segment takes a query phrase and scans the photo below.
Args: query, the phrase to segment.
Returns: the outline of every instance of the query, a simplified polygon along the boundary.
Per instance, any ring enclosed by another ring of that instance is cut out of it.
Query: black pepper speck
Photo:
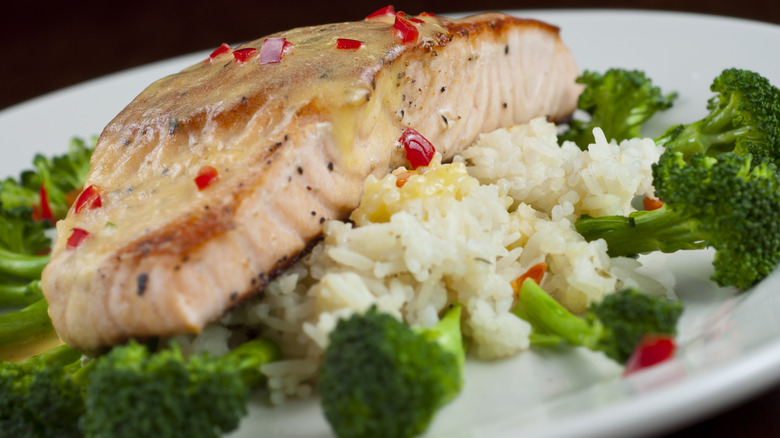
[[[143,296],[146,291],[147,286],[148,282],[148,275],[147,273],[143,273],[137,276],[137,292],[138,296]]]

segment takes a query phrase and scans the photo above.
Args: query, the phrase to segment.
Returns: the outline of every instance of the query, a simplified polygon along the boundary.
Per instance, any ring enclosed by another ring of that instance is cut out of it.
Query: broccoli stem
[[[463,346],[463,340],[460,329],[461,321],[462,305],[458,304],[453,304],[444,314],[438,323],[432,327],[424,328],[417,327],[413,330],[428,340],[436,342],[445,350],[453,354],[457,359],[459,367],[463,368],[465,361],[465,350]]]
[[[750,127],[740,127],[728,130],[716,130],[720,127],[710,124],[706,125],[706,131],[700,130],[702,125],[693,124],[682,127],[675,127],[661,136],[654,139],[657,145],[663,146],[669,149],[683,153],[684,157],[688,158],[695,153],[704,153],[712,156],[717,154],[731,151],[734,147],[736,141],[750,132]],[[717,122],[720,122],[720,117]]]
[[[260,367],[265,364],[279,360],[281,357],[281,350],[277,344],[265,338],[258,338],[244,343],[227,353],[222,359],[235,363],[238,367],[241,378],[247,387],[253,387],[257,386],[265,381],[265,376],[260,372]]]
[[[572,345],[583,346],[592,348],[597,344],[601,334],[602,326],[598,324],[592,324],[570,312],[547,293],[533,279],[525,279],[518,293],[518,304],[513,311],[515,315],[531,323],[535,335],[530,337],[531,344],[536,346],[545,347],[556,345],[564,341]]]
[[[685,219],[665,205],[657,210],[632,212],[628,217],[620,216],[608,216],[596,218],[584,217],[575,223],[576,230],[588,241],[603,239],[608,243],[608,253],[611,257],[628,256],[658,251],[669,253],[679,250],[700,249],[706,247],[706,234],[700,231],[696,221]]]
[[[64,366],[73,364],[81,359],[82,353],[69,347],[65,344],[61,344],[61,345],[43,352],[26,360],[25,363],[35,362],[39,362],[52,365],[55,364]]]
[[[41,299],[42,297],[39,280],[33,280],[32,282],[25,284],[18,284],[0,283],[0,308],[7,307],[27,306]]]
[[[42,271],[51,258],[47,255],[29,255],[13,252],[0,247],[0,272],[16,277],[31,280],[40,279]]]
[[[45,299],[41,299],[36,302],[18,311],[0,315],[0,360],[5,361],[17,362],[39,353],[61,343],[53,327],[48,314],[48,305]]]

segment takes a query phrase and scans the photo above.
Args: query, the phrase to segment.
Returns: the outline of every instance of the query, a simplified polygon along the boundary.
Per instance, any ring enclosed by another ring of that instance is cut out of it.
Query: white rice
[[[515,296],[510,282],[542,260],[549,265],[541,286],[575,313],[621,287],[640,285],[647,288],[664,289],[650,279],[637,274],[635,260],[608,258],[604,241],[586,242],[574,229],[572,223],[582,214],[597,216],[629,213],[635,195],[653,195],[651,167],[663,151],[647,138],[608,143],[599,129],[594,143],[584,152],[571,142],[558,146],[555,126],[539,118],[527,124],[486,134],[450,164],[441,164],[438,154],[429,168],[410,177],[401,189],[396,185],[398,171],[379,180],[369,177],[360,206],[351,216],[352,223],[329,221],[324,224],[324,240],[296,266],[270,284],[261,297],[237,309],[223,319],[223,326],[249,326],[281,344],[286,360],[264,366],[262,370],[268,377],[272,403],[280,404],[288,397],[306,397],[312,393],[318,368],[331,331],[339,319],[374,306],[415,326],[432,326],[440,313],[452,301],[464,304],[464,334],[471,339],[469,354],[482,360],[512,356],[529,347],[530,325],[511,314]],[[219,341],[225,332],[209,328],[210,337]]]

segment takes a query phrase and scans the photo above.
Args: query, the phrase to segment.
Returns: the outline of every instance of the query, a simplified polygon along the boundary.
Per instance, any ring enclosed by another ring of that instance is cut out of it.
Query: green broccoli
[[[50,348],[60,343],[48,314],[48,303],[42,298],[20,310],[0,315],[0,361],[11,361],[16,362],[37,354]]]
[[[279,359],[280,351],[276,345],[265,339],[259,338],[243,344],[223,356],[195,355],[185,358],[176,346],[151,354],[145,346],[132,342],[125,346],[117,347],[95,361],[94,368],[88,375],[84,398],[86,411],[81,424],[86,437],[108,436],[117,438],[146,436],[167,437],[218,437],[237,428],[240,420],[246,413],[250,387],[264,381],[259,366]]]
[[[43,298],[40,280],[33,280],[28,283],[20,282],[15,279],[0,275],[0,308],[11,307],[18,307],[31,304]]]
[[[49,259],[48,255],[40,255],[47,251],[51,243],[49,238],[45,235],[46,223],[32,221],[30,217],[30,210],[18,208],[11,210],[0,210],[0,308],[22,306],[32,303],[42,297],[39,280],[43,269]]]
[[[717,159],[700,153],[692,155],[687,163],[682,152],[664,152],[653,168],[654,183],[657,196],[664,201],[664,206],[656,210],[635,212],[626,217],[614,216],[596,218],[584,217],[575,223],[577,231],[590,241],[602,238],[607,242],[609,256],[627,256],[655,251],[672,252],[683,249],[710,247],[715,248],[713,280],[722,286],[730,285],[745,290],[773,271],[780,260],[780,178],[774,165],[768,162],[753,165],[751,155],[741,156],[733,152],[721,154]]]
[[[690,124],[671,127],[662,135],[655,139],[656,143],[671,151],[682,152],[686,160],[696,153],[702,153],[714,157],[727,152],[735,152],[741,155],[752,154],[755,164],[766,159],[780,166],[780,90],[758,73],[746,70],[732,68],[725,70],[714,79],[710,89],[717,94],[709,100],[707,106],[709,113],[702,119]]]
[[[36,155],[33,160],[34,170],[26,170],[21,173],[18,179],[10,177],[0,183],[0,206],[5,210],[37,207],[40,216],[44,201],[51,210],[52,218],[45,215],[40,219],[63,219],[70,205],[69,198],[74,192],[80,190],[89,170],[90,160],[94,145],[94,139],[90,147],[83,139],[75,138],[71,141],[67,154],[51,157]],[[41,192],[46,192],[46,201],[41,199]]]
[[[320,375],[319,390],[324,413],[334,432],[340,437],[388,437],[401,438],[419,435],[427,429],[437,410],[455,397],[461,391],[465,356],[460,327],[461,306],[455,305],[447,310],[438,324],[430,328],[412,328],[391,316],[372,308],[363,314],[356,314],[347,319],[341,319],[331,333]]]
[[[26,437],[52,436],[131,437],[150,435],[165,437],[183,436],[202,437],[216,437],[237,427],[239,421],[246,412],[249,388],[259,385],[265,380],[258,370],[262,364],[277,360],[280,356],[280,349],[270,341],[260,338],[244,343],[220,358],[203,355],[184,356],[176,345],[153,352],[144,345],[132,341],[125,345],[116,347],[82,366],[82,354],[62,344],[39,355],[30,357],[43,344],[60,343],[47,314],[48,304],[43,299],[21,310],[0,315],[0,360],[14,362],[0,362],[0,430],[14,430],[11,436]]]
[[[0,308],[24,306],[32,303],[41,298],[39,282],[42,270],[49,260],[48,252],[52,242],[45,231],[52,227],[55,220],[64,217],[70,205],[68,198],[80,188],[88,170],[92,148],[79,139],[73,139],[68,153],[50,158],[38,154],[34,159],[35,170],[28,170],[21,173],[18,179],[10,177],[0,182]]]
[[[583,346],[594,351],[600,351],[620,364],[625,364],[644,334],[663,335],[675,335],[677,322],[683,311],[682,302],[647,295],[633,288],[607,295],[600,303],[591,305],[581,318],[571,313],[543,290],[537,283],[530,279],[525,279],[518,293],[518,303],[513,312],[519,317],[529,322],[532,327],[531,344],[540,347],[548,347],[565,343],[574,346]]]
[[[79,418],[85,413],[80,386],[72,376],[80,367],[81,353],[62,345],[18,364],[4,362],[0,364],[0,429],[5,436],[21,438],[48,437],[81,437],[78,426]]]
[[[223,356],[196,355],[185,357],[176,345],[153,353],[144,345],[132,341],[82,365],[82,354],[63,345],[17,364],[4,362],[0,366],[0,430],[14,432],[9,436],[24,437],[60,436],[67,437],[134,437],[144,436],[167,437],[217,437],[236,428],[246,411],[250,387],[262,382],[259,366],[279,358],[278,346],[259,337],[243,344]]]
[[[558,139],[573,141],[584,151],[594,140],[592,130],[597,127],[601,128],[607,138],[619,141],[640,136],[642,125],[656,113],[670,108],[678,95],[674,93],[663,95],[660,88],[653,85],[652,81],[643,71],[612,68],[602,74],[586,70],[576,82],[586,85],[578,100],[578,109],[588,114],[588,120],[572,119],[568,129]]]

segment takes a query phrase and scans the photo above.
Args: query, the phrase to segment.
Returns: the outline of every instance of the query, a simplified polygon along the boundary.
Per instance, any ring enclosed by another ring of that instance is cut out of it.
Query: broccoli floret
[[[582,317],[573,314],[556,301],[530,278],[523,282],[518,294],[518,303],[513,312],[532,325],[531,344],[536,346],[547,347],[564,343],[575,346],[583,346],[594,351],[600,351],[620,364],[624,365],[645,334],[665,335],[676,335],[677,322],[683,311],[683,306],[681,302],[645,294],[635,289],[628,289],[608,295],[599,303],[590,306]]]
[[[652,80],[646,76],[644,72],[636,70],[608,69],[604,74],[586,70],[576,82],[586,85],[578,100],[578,109],[588,114],[588,120],[573,119],[567,131],[558,139],[574,141],[582,150],[587,149],[588,145],[594,142],[593,129],[597,127],[601,128],[607,138],[619,141],[640,136],[642,125],[657,112],[670,108],[678,95],[674,93],[663,95],[660,88],[653,85]]]
[[[766,162],[754,166],[750,155],[742,156],[732,153],[725,153],[716,158],[695,153],[686,164],[682,152],[665,152],[653,169],[657,196],[665,202],[664,206],[656,210],[635,212],[626,217],[581,218],[576,224],[576,229],[589,241],[601,238],[606,239],[610,256],[626,256],[654,251],[673,252],[678,250],[711,247],[715,249],[713,280],[720,285],[747,289],[773,271],[780,260],[780,178],[774,165]]]
[[[245,343],[223,356],[194,355],[186,358],[176,346],[154,353],[149,352],[144,345],[133,342],[121,347],[117,347],[95,361],[93,370],[89,372],[84,398],[85,414],[82,418],[83,431],[87,437],[109,436],[118,438],[146,436],[165,437],[218,437],[237,428],[240,420],[246,413],[250,386],[263,381],[259,369],[261,365],[278,359],[280,355],[278,346],[264,339],[256,339]]]
[[[23,171],[18,178],[8,178],[0,183],[0,204],[4,210],[36,207],[40,216],[44,200],[41,199],[42,186],[46,194],[46,201],[53,217],[39,217],[43,219],[59,219],[64,218],[70,206],[69,198],[80,189],[88,173],[91,155],[94,147],[94,140],[90,146],[82,139],[75,138],[71,141],[68,152],[62,155],[51,157],[36,155],[33,160],[34,170]]]
[[[661,136],[655,139],[657,144],[665,146],[667,150],[681,152],[687,160],[695,153],[703,153],[710,156],[716,156],[728,152],[735,152],[741,155],[752,154],[756,163],[766,159],[780,166],[780,90],[758,73],[746,70],[732,68],[724,70],[712,83],[711,90],[717,94],[708,101],[707,108],[709,112],[704,118],[690,124],[671,127]]]
[[[372,308],[363,314],[356,314],[347,319],[341,319],[331,333],[320,375],[319,390],[324,413],[334,432],[340,437],[388,437],[401,438],[419,435],[427,429],[438,409],[450,401],[460,392],[465,355],[460,327],[461,307],[457,304],[448,309],[438,324],[430,328],[413,328],[391,316]]]
[[[132,341],[82,365],[82,354],[63,345],[18,363],[0,362],[0,430],[14,430],[10,436],[31,437],[53,436],[120,437],[154,436],[159,437],[217,437],[236,428],[245,413],[250,389],[264,380],[259,370],[261,365],[278,359],[281,353],[276,345],[260,337],[243,344],[221,357],[202,355],[184,356],[175,344],[154,353],[144,345]],[[42,300],[24,311],[3,315],[0,319],[14,316],[19,324],[7,327],[0,323],[0,339],[14,342],[35,336],[34,330],[54,334],[46,313],[46,302]],[[32,320],[38,320],[45,325],[39,328]],[[1,345],[0,352],[8,350],[9,345]]]
[[[78,420],[84,412],[80,386],[71,378],[71,373],[82,354],[64,346],[61,346],[18,364],[3,362],[0,366],[0,430],[5,436],[22,438],[53,437],[79,437]]]

